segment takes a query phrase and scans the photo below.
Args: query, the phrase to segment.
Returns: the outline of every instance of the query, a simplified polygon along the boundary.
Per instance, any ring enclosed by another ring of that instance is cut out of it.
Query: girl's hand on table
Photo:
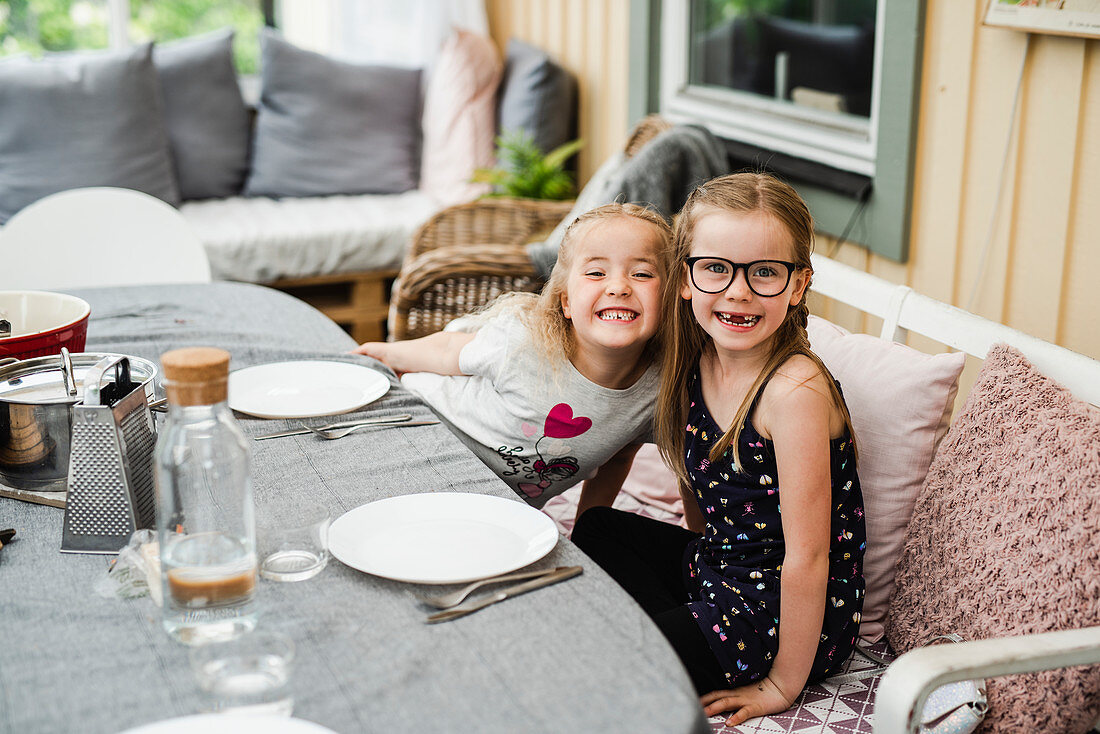
[[[710,716],[727,711],[733,712],[724,724],[728,726],[736,726],[751,718],[787,711],[794,704],[794,698],[787,697],[768,676],[752,683],[735,689],[717,690],[701,696],[700,701],[704,708],[705,716]]]
[[[394,371],[399,379],[404,372],[396,369],[390,360],[390,350],[391,344],[384,342],[365,342],[351,351],[351,353],[364,355],[375,359]]]

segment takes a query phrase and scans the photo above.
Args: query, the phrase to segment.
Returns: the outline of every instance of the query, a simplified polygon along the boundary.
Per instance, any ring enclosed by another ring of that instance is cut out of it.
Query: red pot
[[[0,321],[6,321],[8,325],[0,324],[0,359],[11,357],[21,359],[59,354],[62,347],[68,348],[70,352],[82,352],[85,346],[90,307],[86,301],[71,295],[42,291],[0,291]]]

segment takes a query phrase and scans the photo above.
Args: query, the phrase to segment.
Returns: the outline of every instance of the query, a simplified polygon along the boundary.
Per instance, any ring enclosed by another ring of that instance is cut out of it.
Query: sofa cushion
[[[901,654],[940,634],[952,632],[971,640],[1100,625],[1100,413],[1033,368],[1022,354],[1003,344],[991,349],[964,406],[938,450],[908,527],[887,623],[888,639]],[[983,727],[993,732],[1084,732],[1100,715],[1100,665],[988,679],[989,712]]]
[[[37,61],[22,57],[0,60],[0,222],[8,220],[16,211],[50,194],[79,187],[106,186],[136,189],[175,205],[180,199],[173,173],[156,74],[151,57],[151,44],[144,44],[122,51],[55,54]]]
[[[153,61],[159,78],[170,148],[181,199],[221,198],[238,195],[242,190],[248,170],[249,142],[251,119],[237,82],[232,56],[233,30],[228,29],[154,46]]]
[[[917,496],[934,457],[936,447],[947,430],[965,359],[964,353],[925,354],[909,347],[868,335],[850,333],[827,320],[811,316],[808,330],[812,347],[842,386],[855,431],[858,455],[858,468],[864,500],[867,543],[864,561],[866,588],[860,635],[871,642],[881,639],[891,591],[894,583],[894,571]]]
[[[262,88],[253,143],[251,170],[244,193],[250,196],[307,196],[366,193],[398,193],[417,188],[421,137],[420,112],[420,70],[358,65],[336,60],[295,47],[269,28],[261,32]]]
[[[894,570],[917,495],[931,463],[936,446],[946,431],[965,358],[962,353],[927,355],[905,346],[862,334],[853,334],[819,317],[811,316],[808,328],[811,345],[842,386],[856,434],[868,542],[863,566],[867,587],[860,636],[872,643],[882,638],[889,596],[894,584]],[[645,504],[683,513],[674,475],[660,462],[654,446],[642,446],[622,490]]]
[[[507,56],[499,97],[498,129],[503,132],[518,129],[526,130],[545,153],[571,140],[575,118],[577,89],[575,80],[571,74],[555,62],[545,51],[517,39],[510,39],[507,46]]]
[[[423,151],[421,167],[420,188],[449,205],[470,200],[490,190],[487,185],[470,183],[475,168],[492,166],[494,162],[496,95],[503,68],[496,48],[489,38],[456,28],[441,50],[426,91],[423,120]]]
[[[277,279],[360,271],[399,268],[412,233],[441,207],[438,201],[418,190],[395,195],[364,195],[271,199],[267,197],[218,199],[183,203],[180,210],[205,246],[215,279],[265,282]]]

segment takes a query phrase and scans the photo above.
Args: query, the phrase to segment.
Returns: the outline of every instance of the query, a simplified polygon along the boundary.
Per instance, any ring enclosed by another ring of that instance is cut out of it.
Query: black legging
[[[577,521],[571,536],[572,541],[620,584],[651,617],[677,653],[700,694],[729,686],[697,621],[686,604],[690,599],[684,581],[683,557],[686,546],[699,535],[681,527],[606,507],[594,507],[584,512]]]

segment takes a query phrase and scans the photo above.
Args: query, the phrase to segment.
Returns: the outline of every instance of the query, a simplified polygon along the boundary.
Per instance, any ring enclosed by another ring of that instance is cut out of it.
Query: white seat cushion
[[[265,282],[278,279],[369,270],[395,269],[400,266],[412,234],[424,221],[442,207],[436,199],[418,190],[393,195],[351,195],[274,199],[264,197],[219,199],[187,202],[179,209],[205,245],[214,279]]]

